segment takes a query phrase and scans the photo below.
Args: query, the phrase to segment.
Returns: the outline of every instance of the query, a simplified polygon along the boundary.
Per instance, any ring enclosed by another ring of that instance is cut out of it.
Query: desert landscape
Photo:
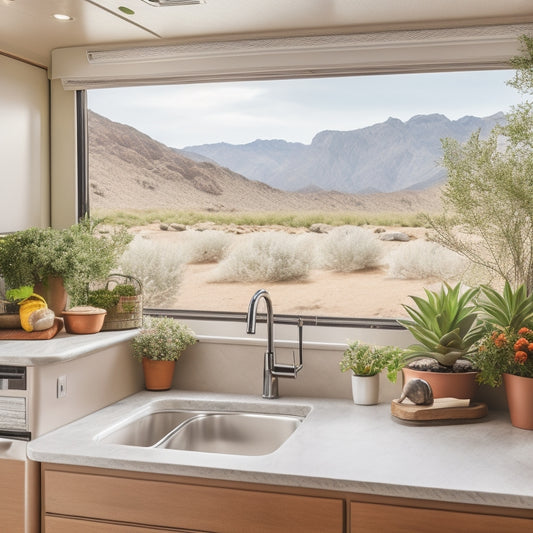
[[[275,313],[311,316],[396,318],[407,315],[401,304],[410,303],[409,295],[423,295],[423,288],[436,289],[442,281],[436,278],[416,279],[396,279],[389,276],[386,263],[376,268],[369,268],[353,272],[339,272],[322,269],[311,269],[307,278],[302,281],[263,282],[259,281],[221,282],[211,281],[216,262],[184,265],[182,281],[172,307],[184,310],[199,310],[245,312],[252,294],[261,287],[267,289],[272,296]],[[161,230],[159,223],[130,229],[134,235],[163,243],[167,246],[183,246],[198,231],[192,228],[186,231]],[[289,231],[293,233],[306,233],[313,239],[324,238],[319,234],[311,234],[307,228],[240,228],[241,234],[234,234],[236,239],[246,239],[256,232]],[[402,233],[409,236],[411,242],[418,239],[424,239],[426,232],[424,228],[381,227],[383,231],[389,233]],[[399,241],[380,241],[386,259],[390,252],[409,243]],[[223,228],[212,225],[213,230],[234,232],[236,228]],[[367,230],[373,232],[378,228],[368,226]]]

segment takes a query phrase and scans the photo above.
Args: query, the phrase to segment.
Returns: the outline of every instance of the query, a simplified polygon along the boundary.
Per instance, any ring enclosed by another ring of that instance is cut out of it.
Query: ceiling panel
[[[51,49],[95,44],[142,43],[259,37],[343,33],[403,29],[462,27],[484,24],[500,24],[533,22],[533,2],[529,0],[374,0],[206,0],[205,4],[167,7],[154,7],[141,0],[0,0],[0,50],[48,66]],[[50,17],[54,12],[65,12],[75,19],[69,22],[58,22]],[[134,12],[127,15],[121,8]]]

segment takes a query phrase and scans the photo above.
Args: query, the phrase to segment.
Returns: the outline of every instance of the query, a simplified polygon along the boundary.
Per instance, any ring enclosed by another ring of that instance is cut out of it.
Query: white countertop
[[[46,340],[0,340],[0,364],[22,366],[37,366],[72,360],[130,339],[138,333],[137,329],[108,331],[87,335],[79,335],[69,334],[63,331],[53,338]]]
[[[173,391],[156,393],[143,391],[28,443],[28,457],[36,461],[230,480],[304,487],[464,503],[533,509],[533,432],[514,428],[506,412],[489,412],[488,416],[472,423],[441,425],[407,425],[390,416],[390,405],[358,406],[347,400],[300,398],[282,398],[275,400],[264,400],[258,396],[249,396]],[[94,440],[96,434],[118,423],[147,406],[152,401],[161,402],[160,408],[177,402],[181,408],[216,407],[222,410],[247,410],[257,412],[302,414],[309,412],[301,425],[277,451],[264,456],[242,456],[117,445]]]

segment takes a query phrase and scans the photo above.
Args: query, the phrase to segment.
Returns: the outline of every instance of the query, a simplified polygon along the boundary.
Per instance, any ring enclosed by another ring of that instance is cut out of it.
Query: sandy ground
[[[216,267],[216,263],[186,265],[184,276],[176,301],[176,307],[189,310],[201,310],[246,312],[251,297],[257,289],[266,288],[272,296],[275,313],[347,317],[372,317],[395,318],[407,315],[401,304],[412,303],[408,295],[422,295],[424,287],[434,289],[440,286],[440,281],[435,279],[400,280],[388,278],[386,268],[369,269],[350,273],[344,273],[322,270],[312,270],[306,281],[292,282],[209,282],[212,270]],[[136,228],[134,232],[153,239],[162,240],[170,244],[180,242],[190,232],[160,231],[156,224],[149,227]],[[413,238],[422,238],[426,231],[422,228],[384,228],[388,231],[403,231]],[[383,245],[391,249],[406,244],[399,242],[384,242]]]

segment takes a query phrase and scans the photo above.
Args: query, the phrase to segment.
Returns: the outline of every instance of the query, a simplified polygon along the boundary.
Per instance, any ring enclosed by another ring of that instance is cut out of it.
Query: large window
[[[442,138],[451,137],[464,141],[478,128],[485,136],[519,98],[504,82],[512,76],[508,71],[469,72],[221,83],[90,90],[88,94],[89,120],[89,174],[91,214],[112,223],[127,223],[135,237],[121,267],[143,280],[150,307],[213,311],[244,311],[255,289],[269,288],[277,313],[324,316],[394,318],[405,314],[401,305],[427,288],[436,288],[443,281],[483,282],[461,257],[429,241],[417,214],[440,212],[440,189],[447,176],[440,163]]]

